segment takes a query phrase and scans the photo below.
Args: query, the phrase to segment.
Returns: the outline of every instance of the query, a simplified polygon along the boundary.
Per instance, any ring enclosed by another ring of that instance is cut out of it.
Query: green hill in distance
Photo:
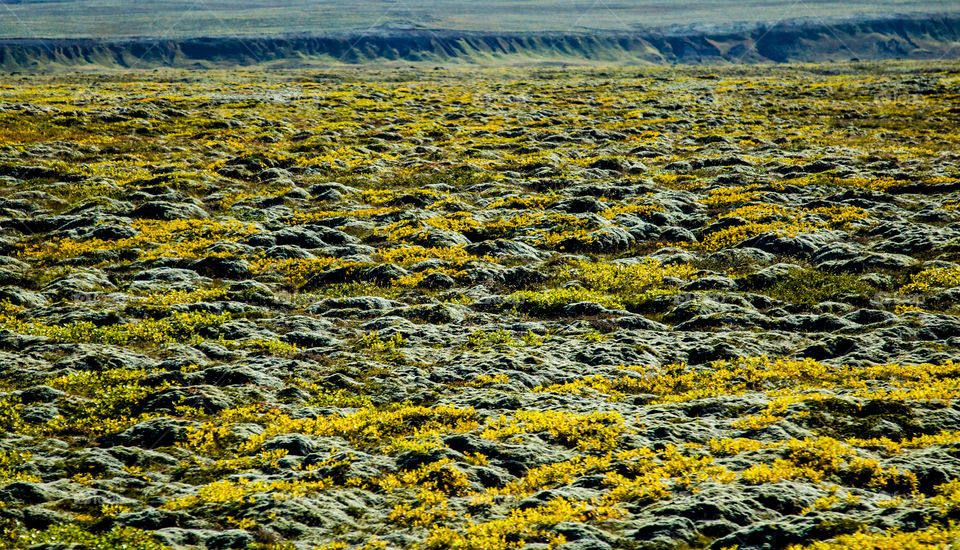
[[[628,31],[656,27],[772,22],[788,19],[867,17],[897,13],[935,13],[960,12],[957,1],[878,0],[863,3],[835,0],[800,2],[788,0],[703,0],[692,2],[657,0],[490,0],[463,2],[459,0],[361,0],[346,2],[335,0],[157,0],[145,1],[113,0],[0,0],[0,38],[101,38],[147,37],[162,38],[252,36],[292,34],[315,34],[385,27],[466,30],[488,32],[583,31],[598,30]]]

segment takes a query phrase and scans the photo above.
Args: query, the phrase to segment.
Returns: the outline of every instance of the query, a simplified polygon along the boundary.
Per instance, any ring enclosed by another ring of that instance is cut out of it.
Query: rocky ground
[[[960,405],[960,309],[960,64],[944,62],[716,68],[449,70],[224,73],[156,72],[9,78],[0,87],[0,544],[9,548],[363,548],[494,549],[849,548],[942,548],[960,536]]]

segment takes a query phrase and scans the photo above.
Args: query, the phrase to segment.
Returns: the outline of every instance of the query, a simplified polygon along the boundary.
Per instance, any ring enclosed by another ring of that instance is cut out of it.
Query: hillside
[[[822,61],[896,59],[940,59],[956,57],[960,51],[960,14],[946,14],[834,19],[828,21],[808,19],[786,21],[775,24],[735,24],[626,31],[468,31],[386,28],[291,36],[214,37],[165,39],[156,38],[46,39],[28,38],[0,40],[0,69],[10,71],[114,67],[119,68],[208,68],[253,65],[291,68],[368,63],[492,64],[565,63],[656,63],[818,62]]]

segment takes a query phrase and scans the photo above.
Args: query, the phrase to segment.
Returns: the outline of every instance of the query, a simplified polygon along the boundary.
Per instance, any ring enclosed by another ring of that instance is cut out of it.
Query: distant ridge
[[[960,13],[821,20],[793,20],[775,24],[673,27],[632,32],[607,31],[585,32],[487,32],[410,28],[379,28],[365,31],[266,37],[162,39],[140,38],[118,39],[0,39],[0,71],[40,71],[89,68],[221,68],[258,65],[294,68],[346,64],[381,64],[391,62],[463,63],[488,65],[548,62],[583,63],[588,62],[669,64],[676,63],[699,64],[733,62],[812,62],[836,60],[923,59],[960,57]]]

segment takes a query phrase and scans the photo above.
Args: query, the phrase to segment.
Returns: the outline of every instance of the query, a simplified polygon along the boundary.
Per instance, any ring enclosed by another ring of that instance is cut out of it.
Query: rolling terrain
[[[960,170],[960,63],[944,61],[668,67],[144,71],[10,76],[0,83],[0,547],[13,549],[494,550],[946,548],[960,538]]]

